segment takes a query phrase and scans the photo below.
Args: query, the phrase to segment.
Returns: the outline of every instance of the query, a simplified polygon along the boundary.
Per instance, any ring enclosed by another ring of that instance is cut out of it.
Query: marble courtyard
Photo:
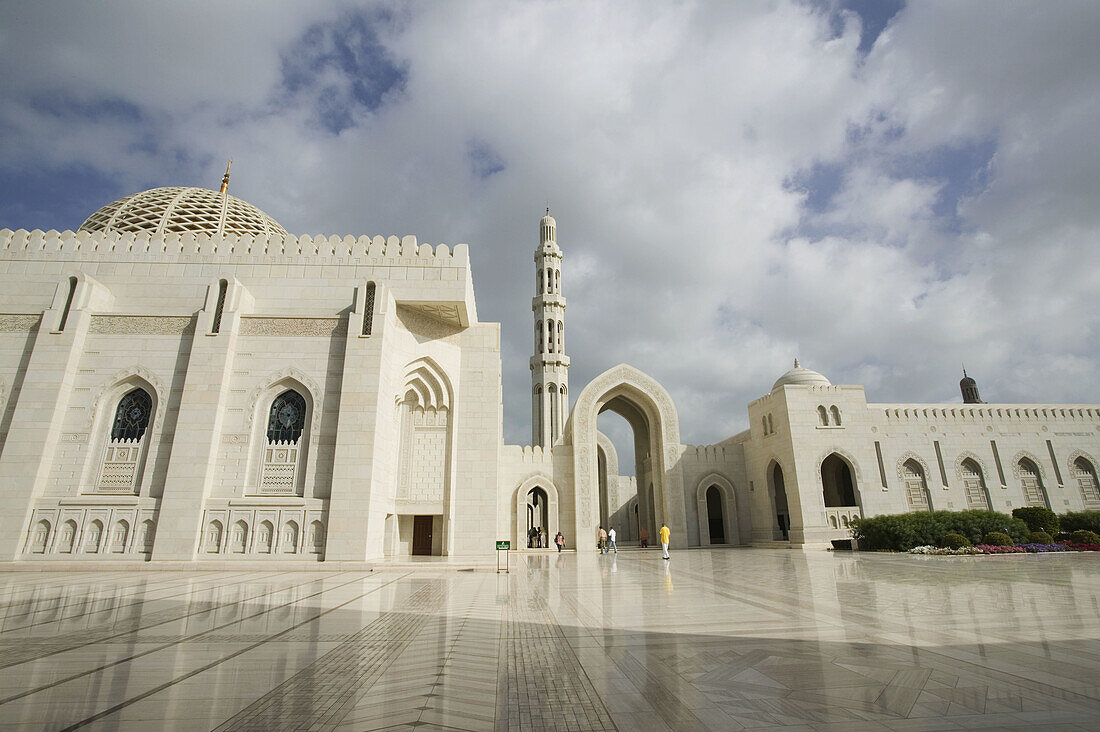
[[[512,572],[499,574],[483,563],[434,558],[341,570],[258,571],[255,563],[220,571],[103,567],[93,571],[7,571],[0,580],[0,725],[5,729],[324,729],[445,728],[465,730],[521,729],[1054,730],[1096,729],[1100,713],[1100,556],[1094,554],[948,558],[743,548],[680,550],[666,564],[657,551],[625,550],[616,555],[526,552],[512,557]]]

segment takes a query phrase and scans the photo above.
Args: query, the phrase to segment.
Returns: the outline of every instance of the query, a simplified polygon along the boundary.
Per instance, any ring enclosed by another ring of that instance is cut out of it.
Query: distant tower
[[[556,242],[556,220],[550,216],[548,208],[540,223],[540,243],[535,253],[536,275],[535,296],[532,301],[535,325],[534,353],[530,362],[532,378],[532,444],[549,448],[562,436],[568,411],[568,379],[569,359],[564,353],[564,311],[567,303],[561,293],[561,273],[562,253]]]
[[[960,387],[964,403],[969,404],[980,404],[984,403],[980,398],[978,388],[975,380],[967,375],[965,369],[963,369],[964,376],[960,381]]]

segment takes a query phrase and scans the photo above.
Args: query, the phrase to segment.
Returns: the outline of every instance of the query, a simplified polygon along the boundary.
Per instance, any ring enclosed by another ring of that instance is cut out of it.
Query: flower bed
[[[912,554],[933,555],[971,556],[982,554],[989,555],[1000,554],[1041,553],[1063,552],[1100,551],[1100,545],[1092,544],[1057,543],[1051,544],[1029,543],[1015,546],[999,546],[979,544],[974,546],[955,549],[927,545],[915,547],[907,551]]]

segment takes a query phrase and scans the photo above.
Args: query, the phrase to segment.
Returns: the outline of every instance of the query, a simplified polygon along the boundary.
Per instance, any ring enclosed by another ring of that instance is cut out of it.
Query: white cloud
[[[280,97],[283,63],[311,24],[341,22],[351,5],[92,5],[8,4],[0,17],[1,110],[0,165],[84,163],[134,182],[201,183],[171,176],[200,173],[216,186],[221,160],[234,157],[234,191],[300,233],[416,233],[423,241],[470,242],[481,318],[503,321],[507,439],[528,441],[531,262],[542,207],[549,199],[566,256],[564,279],[573,396],[593,375],[624,360],[661,379],[678,402],[685,441],[716,442],[744,426],[746,403],[766,391],[795,355],[839,383],[866,383],[871,400],[954,400],[960,361],[979,379],[986,399],[1099,401],[1091,375],[1097,359],[1097,181],[1100,159],[1094,140],[1099,101],[1094,4],[1064,2],[1045,6],[915,3],[900,13],[864,59],[854,14],[834,36],[825,13],[803,3],[469,3],[392,6],[392,21],[378,25],[379,39],[408,72],[403,91],[375,110],[351,108],[355,124],[334,134],[317,127],[317,90]],[[940,201],[963,170],[928,170],[916,164],[933,153],[987,142],[994,154],[980,181],[944,211]],[[142,112],[138,120],[50,115],[31,102],[44,95],[126,102]],[[818,162],[841,167],[838,188],[819,210],[788,182]],[[481,178],[469,157],[476,140],[504,169]],[[350,84],[330,67],[328,83],[348,99]],[[156,145],[133,145],[137,134],[152,134]]]

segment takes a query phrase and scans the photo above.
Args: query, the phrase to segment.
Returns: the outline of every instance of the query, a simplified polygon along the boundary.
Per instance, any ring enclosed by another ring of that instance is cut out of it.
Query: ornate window
[[[961,463],[960,468],[969,508],[989,510],[990,506],[986,491],[983,474],[980,467],[971,459],[966,459]]]
[[[218,297],[211,329],[211,334],[218,334],[220,330],[228,287],[228,281],[222,278],[219,283]]]
[[[1095,469],[1091,463],[1083,457],[1078,457],[1073,463],[1071,473],[1076,480],[1081,491],[1084,502],[1089,508],[1100,506],[1100,490]]]
[[[372,325],[375,300],[376,286],[374,282],[369,282],[366,287],[363,321],[362,335],[369,336],[372,334]]]
[[[832,421],[833,425],[837,426],[841,426],[841,419],[839,410],[837,406],[834,405],[830,407],[830,413],[832,417]]]
[[[907,460],[902,467],[902,475],[905,487],[907,502],[911,511],[930,511],[931,509],[924,472],[920,464],[913,460]]]
[[[821,426],[827,426],[829,423],[829,419],[827,411],[825,407],[822,405],[817,408],[819,421]]]
[[[261,492],[288,494],[295,492],[301,451],[300,439],[304,429],[307,409],[304,397],[295,390],[286,390],[273,401],[269,414],[260,485]]]
[[[152,409],[152,398],[146,390],[139,387],[130,391],[123,396],[116,409],[97,484],[97,490],[116,492],[134,492],[139,483],[140,468],[145,449],[145,436],[151,419]]]
[[[1027,506],[1042,507],[1047,507],[1040,474],[1038,468],[1032,461],[1025,458],[1019,461],[1018,466],[1019,475],[1024,492],[1025,499]]]

